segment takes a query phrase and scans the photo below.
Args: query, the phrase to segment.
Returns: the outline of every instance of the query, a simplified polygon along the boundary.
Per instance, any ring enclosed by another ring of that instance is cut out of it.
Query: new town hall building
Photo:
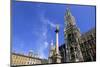
[[[58,62],[52,62],[56,59],[53,59],[55,55],[55,53],[57,53],[61,56],[57,58],[61,61],[59,63],[64,63],[79,62],[85,62],[92,61],[96,61],[96,30],[97,29],[93,28],[85,33],[81,34],[80,31],[75,22],[75,19],[73,15],[72,15],[70,10],[68,8],[65,14],[65,18],[64,16],[65,20],[64,35],[64,44],[58,47],[56,46],[52,46],[53,44],[53,42],[51,43],[51,48],[49,58],[49,63],[56,63]],[[59,52],[55,50],[58,48],[59,50]],[[58,40],[57,38],[59,37],[56,37],[56,41]],[[57,28],[56,31],[58,31]]]

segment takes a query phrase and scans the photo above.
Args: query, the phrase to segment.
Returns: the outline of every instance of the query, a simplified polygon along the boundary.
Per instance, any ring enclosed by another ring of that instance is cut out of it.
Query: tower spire
[[[67,8],[66,15],[68,16],[72,16],[72,15],[69,8]]]
[[[71,12],[69,8],[67,8],[65,15],[65,23],[68,27],[69,26],[75,25],[75,19]]]

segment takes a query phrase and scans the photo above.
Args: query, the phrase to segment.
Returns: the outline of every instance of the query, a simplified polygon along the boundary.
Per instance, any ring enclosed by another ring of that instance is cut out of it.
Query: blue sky
[[[91,6],[84,6],[74,5],[58,4],[39,3],[35,2],[19,2],[13,1],[12,4],[12,52],[24,53],[26,54],[30,51],[28,50],[33,50],[34,53],[38,53],[41,58],[46,58],[48,57],[48,53],[51,41],[52,39],[55,44],[55,28],[56,24],[58,24],[60,25],[59,40],[59,45],[63,44],[64,42],[64,21],[65,23],[64,18],[64,16],[67,8],[69,8],[72,14],[75,18],[76,23],[79,28],[80,28],[80,32],[83,33],[94,27],[95,27],[95,7]]]

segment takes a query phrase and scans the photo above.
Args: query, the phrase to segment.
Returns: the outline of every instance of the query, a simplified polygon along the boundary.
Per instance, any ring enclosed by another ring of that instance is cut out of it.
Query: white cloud
[[[47,53],[44,52],[47,51],[47,47],[48,47],[49,43],[47,42],[47,33],[49,33],[47,32],[47,24],[43,23],[43,25],[42,24],[40,30],[37,31],[31,32],[34,33],[37,36],[38,39],[37,39],[36,45],[37,45],[36,51],[39,53],[39,56],[40,58],[49,58],[47,57]],[[36,32],[34,33],[34,32]],[[35,33],[36,33],[36,34]]]
[[[37,50],[39,53],[40,58],[49,58],[47,57],[47,53],[45,51],[49,51],[47,49],[49,45],[48,41],[47,41],[47,37],[48,35],[47,34],[48,34],[47,27],[48,27],[48,25],[53,28],[56,27],[56,24],[55,24],[51,21],[45,17],[45,14],[43,13],[41,15],[39,15],[40,16],[40,20],[43,23],[42,28],[41,28],[42,32],[40,33],[39,31],[37,36],[39,36],[39,39],[37,40],[38,50]],[[41,35],[42,34],[42,35]]]
[[[47,55],[45,52],[45,50],[46,52],[49,45],[49,43],[45,40],[42,39],[42,37],[40,41],[38,41],[39,46],[37,51],[39,52],[40,58],[47,58],[46,54]]]
[[[47,58],[43,51],[40,51],[39,53],[39,57],[45,59]]]
[[[47,41],[44,41],[40,43],[37,51],[38,51],[40,59],[41,58],[49,58],[45,55],[48,55],[44,52],[48,50],[47,49],[48,45],[49,45]]]
[[[48,45],[49,45],[47,41],[44,42],[45,47],[46,49]]]
[[[46,32],[43,32],[43,36],[46,36]]]
[[[52,27],[56,27],[56,24],[52,23],[51,21],[47,19],[48,22],[46,23],[48,24]]]
[[[36,49],[39,54],[39,57],[42,58],[48,58],[47,55],[46,51],[48,51],[48,49],[47,49],[49,45],[48,41],[47,40],[48,36],[47,33],[48,35],[48,30],[46,29],[48,29],[47,26],[48,28],[48,24],[51,28],[55,28],[56,26],[56,24],[48,19],[48,18],[45,17],[45,13],[43,12],[44,13],[40,12],[42,13],[39,15],[41,23],[42,22],[43,23],[38,31],[34,31],[33,33],[35,34],[36,32],[36,35],[38,38],[36,43],[37,47]]]
[[[55,26],[56,28],[56,24],[53,24],[55,23],[49,20],[49,19],[45,17],[45,13],[43,13],[40,15],[40,19],[44,24],[49,25],[54,28]]]

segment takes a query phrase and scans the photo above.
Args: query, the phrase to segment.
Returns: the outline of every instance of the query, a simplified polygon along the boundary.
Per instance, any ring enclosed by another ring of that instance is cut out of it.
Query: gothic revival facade
[[[96,31],[94,27],[93,29],[92,29],[87,32],[83,34],[82,34],[81,38],[81,42],[80,45],[83,56],[84,60],[84,61],[88,62],[86,61],[96,61],[96,32],[95,34]]]
[[[65,15],[65,24],[64,35],[65,39],[66,51],[67,56],[66,61],[69,62],[77,62],[84,61],[83,58],[82,53],[80,47],[80,41],[81,37],[80,39],[81,36],[79,28],[77,27],[75,23],[75,20],[74,15],[73,17],[69,9],[67,9],[67,11]]]
[[[81,62],[86,61],[84,62],[89,61],[95,61],[96,59],[96,33],[95,28],[94,28],[83,34],[80,33],[80,31],[75,22],[75,18],[74,17],[71,13],[69,9],[68,8],[65,14],[65,24],[64,33],[64,37],[65,43],[59,47],[60,54],[62,58],[61,57],[61,62]]]

